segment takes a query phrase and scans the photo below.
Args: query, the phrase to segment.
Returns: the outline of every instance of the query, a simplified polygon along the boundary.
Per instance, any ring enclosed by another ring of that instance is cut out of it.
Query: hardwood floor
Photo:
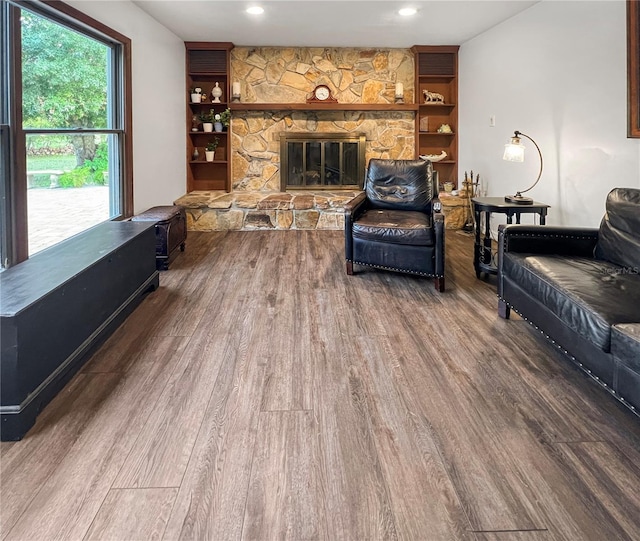
[[[494,279],[477,280],[473,271],[471,237],[447,231],[447,292],[437,293],[430,279],[359,268],[352,278],[344,272],[343,233],[332,231],[190,233],[186,249],[161,276],[161,288],[147,298],[38,418],[37,424],[22,441],[0,445],[0,538],[8,540],[228,540],[475,540],[479,541],[640,540],[640,420],[570,364],[531,327],[515,315],[509,322],[498,318]]]

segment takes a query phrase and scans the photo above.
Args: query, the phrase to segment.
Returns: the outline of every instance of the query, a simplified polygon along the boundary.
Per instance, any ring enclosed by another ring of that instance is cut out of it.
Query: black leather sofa
[[[498,314],[507,319],[511,308],[539,330],[590,375],[603,385],[617,398],[640,415],[640,189],[616,188],[609,193],[606,203],[606,213],[598,229],[545,226],[512,225],[500,226],[498,262]]]

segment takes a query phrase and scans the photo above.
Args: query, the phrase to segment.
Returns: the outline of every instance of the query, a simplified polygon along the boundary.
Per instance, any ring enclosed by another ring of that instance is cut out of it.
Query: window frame
[[[68,130],[74,133],[94,132],[102,134],[117,133],[120,139],[120,159],[118,196],[120,203],[120,214],[110,219],[115,220],[127,219],[133,215],[132,79],[131,39],[59,0],[3,0],[3,31],[2,35],[3,43],[7,48],[8,65],[3,67],[8,79],[0,81],[2,88],[7,90],[8,102],[1,113],[0,123],[9,127],[3,129],[3,138],[8,133],[11,160],[2,187],[2,196],[4,200],[3,222],[0,227],[2,235],[2,268],[7,268],[28,259],[28,223],[26,166],[26,134],[59,133],[66,130],[24,129],[22,123],[22,82],[20,13],[23,8],[113,47],[117,48],[112,69],[113,84],[119,97],[113,114],[117,129],[104,129]]]
[[[640,138],[640,26],[640,2],[637,0],[627,0],[627,49],[628,71],[628,137],[633,138]]]

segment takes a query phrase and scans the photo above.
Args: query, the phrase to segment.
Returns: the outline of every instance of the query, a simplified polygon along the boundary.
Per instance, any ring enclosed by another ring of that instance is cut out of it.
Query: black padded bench
[[[181,251],[185,251],[185,245],[187,233],[186,222],[186,213],[184,208],[180,206],[157,206],[151,208],[144,212],[131,218],[132,221],[154,222],[155,226],[156,240],[156,265],[158,270],[168,270],[168,266],[170,254],[179,246]]]
[[[121,221],[102,223],[36,254],[27,260],[0,273],[0,286],[2,293],[0,300],[0,432],[2,441],[21,439],[33,425],[39,412],[63,387],[86,361],[91,353],[116,329],[141,301],[146,293],[159,287],[159,275],[155,265],[155,236],[152,224]]]

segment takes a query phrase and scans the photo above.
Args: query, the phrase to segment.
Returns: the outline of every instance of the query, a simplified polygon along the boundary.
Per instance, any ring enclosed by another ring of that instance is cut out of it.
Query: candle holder
[[[232,102],[233,102],[237,103],[241,101],[241,91],[240,82],[237,82],[237,81],[232,83]]]
[[[395,103],[399,104],[404,103],[404,91],[403,84],[401,83],[396,83],[395,88]]]

